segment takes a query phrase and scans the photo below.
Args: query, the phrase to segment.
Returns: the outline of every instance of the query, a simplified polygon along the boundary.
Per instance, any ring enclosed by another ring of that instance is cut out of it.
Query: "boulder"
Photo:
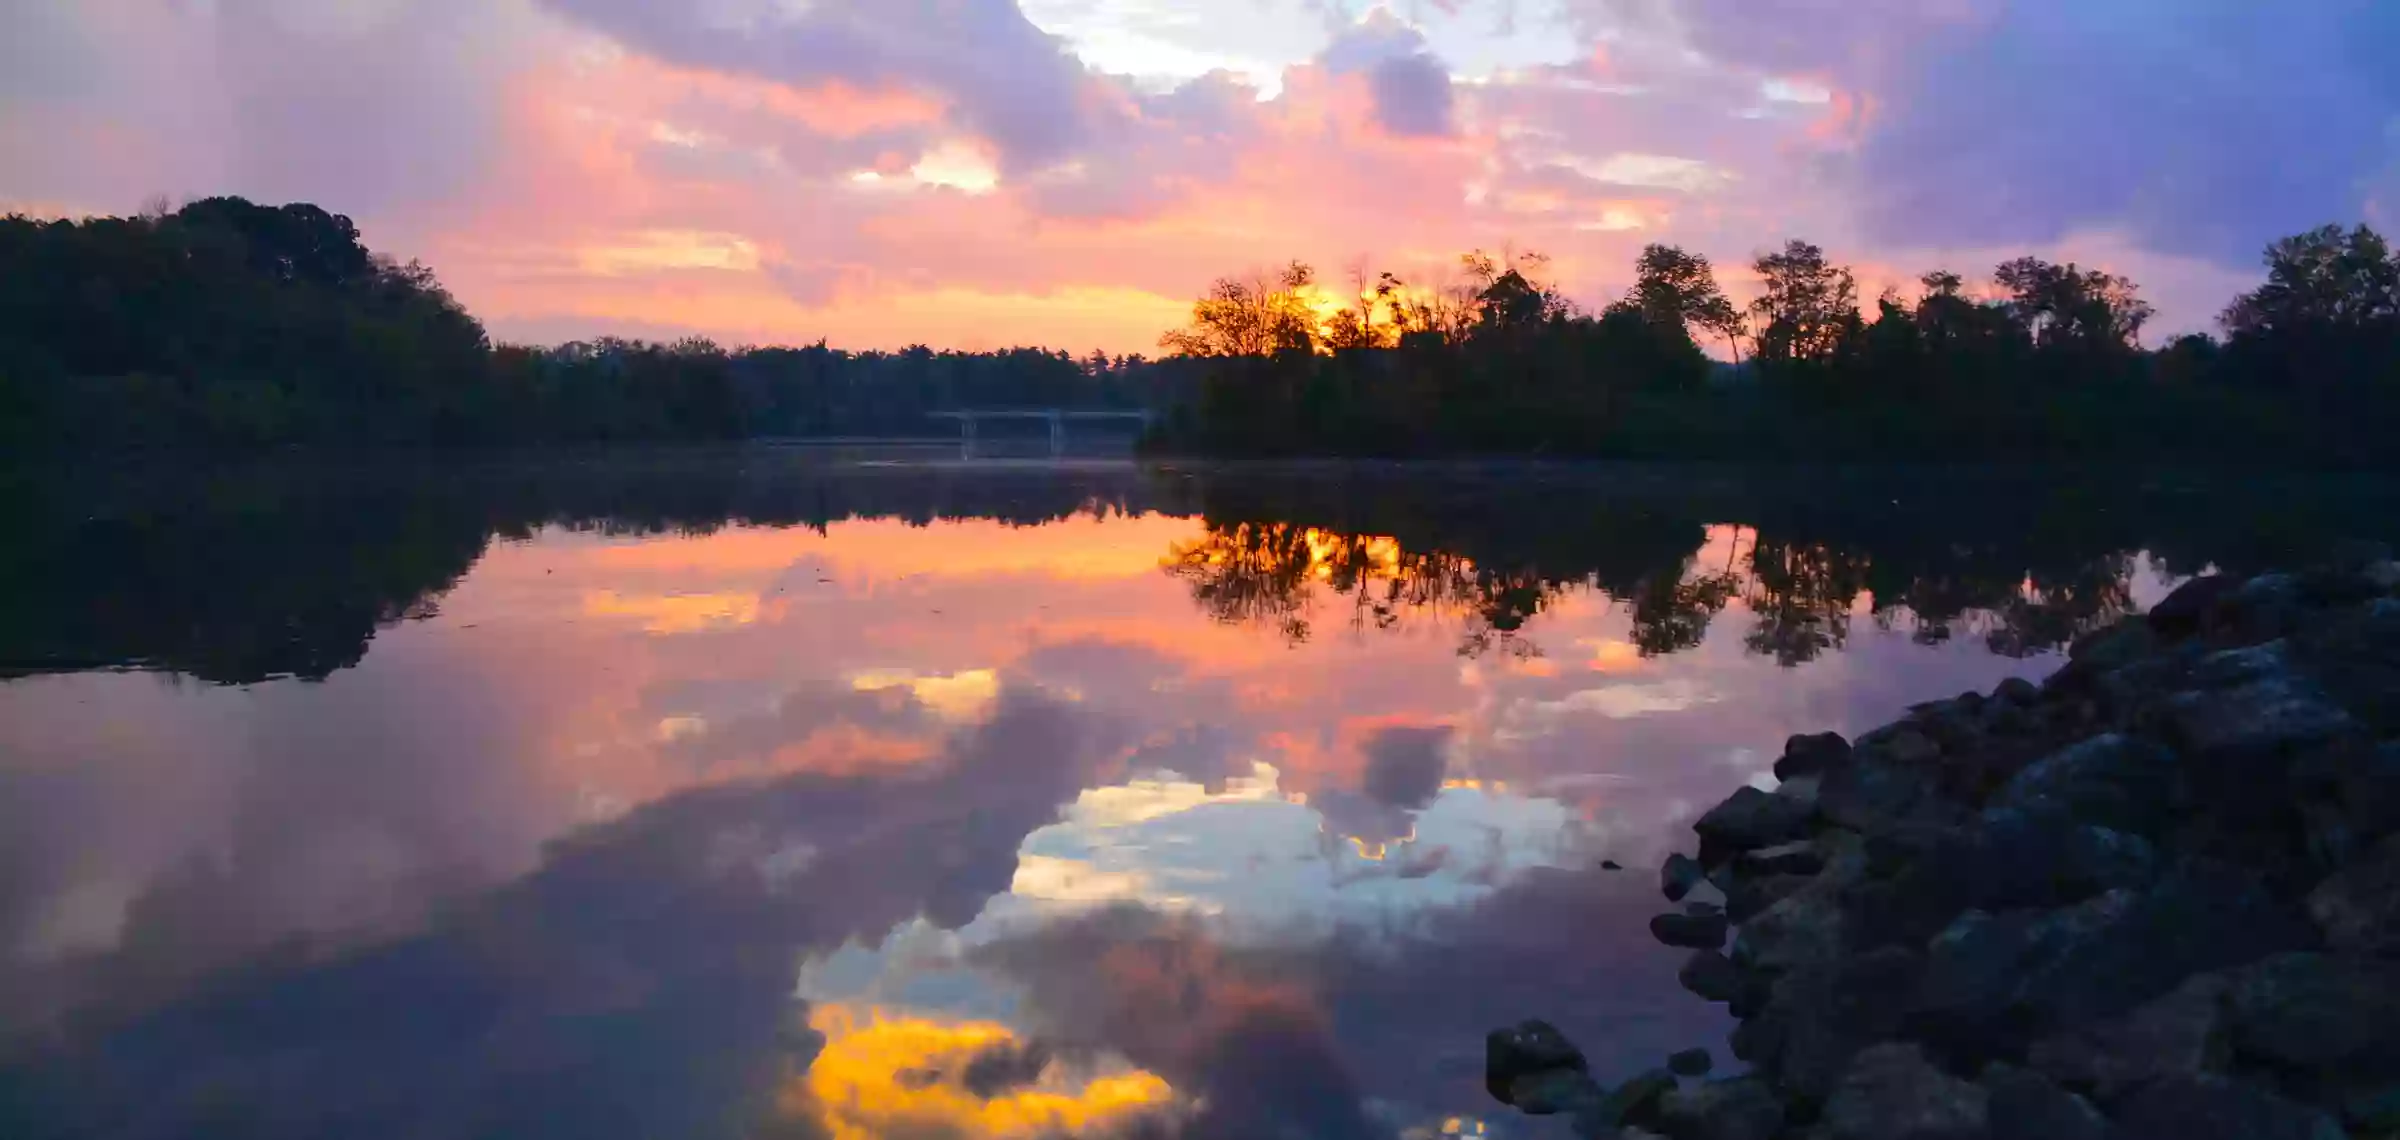
[[[1679,970],[1678,982],[1688,991],[1708,1001],[1722,1003],[1733,1001],[1743,988],[1745,975],[1721,952],[1714,948],[1696,951]]]
[[[2293,672],[2268,672],[2227,688],[2181,693],[2165,702],[2165,727],[2173,744],[2221,778],[2214,791],[2229,794],[2246,790],[2255,794],[2264,763],[2288,758],[2360,731],[2359,724],[2311,683]]]
[[[1742,923],[1732,955],[1736,962],[1754,970],[1781,971],[1839,956],[1850,944],[1845,898],[1847,891],[1865,876],[1867,863],[1862,839],[1835,832],[1825,840],[1827,864],[1823,871],[1800,887]]]
[[[2400,961],[2317,953],[2291,953],[2267,959],[2236,973],[2229,995],[2233,1046],[2245,1057],[2262,1059],[2290,1069],[2321,1070],[2366,1063],[2393,1076],[2400,1076]]]
[[[2220,575],[2209,575],[2194,578],[2177,587],[2148,612],[2146,619],[2148,626],[2161,635],[2170,638],[2180,638],[2200,632],[2217,602],[2240,586],[2240,580]]]
[[[1859,1053],[1824,1105],[1818,1133],[1828,1140],[1983,1140],[1990,1135],[1989,1093],[1983,1087],[1950,1075],[1931,1063],[1916,1044],[1893,1043],[1874,1046]]]
[[[2214,1074],[2183,1074],[2156,1080],[2133,1094],[2116,1114],[2117,1131],[2122,1140],[2343,1140],[2342,1128],[2327,1114],[2286,1100],[2249,1084]]]
[[[1891,946],[1798,969],[1776,979],[1762,1009],[1736,1034],[1736,1055],[1775,1075],[1795,1094],[1814,1099],[1827,1095],[1859,1051],[1894,1036],[1902,1027],[1908,1012],[1906,997],[1921,983],[1925,956],[1911,948]]]
[[[1673,853],[1662,864],[1660,876],[1662,892],[1669,901],[1679,902],[1694,889],[1707,880],[1705,870],[1697,861],[1682,853]]]
[[[1516,1104],[1510,1089],[1526,1077],[1558,1073],[1588,1074],[1588,1063],[1578,1048],[1553,1026],[1542,1020],[1528,1020],[1513,1027],[1495,1030],[1487,1034],[1485,1056],[1485,1080],[1487,1091],[1503,1104]]]
[[[1774,775],[1780,780],[1787,781],[1802,777],[1817,776],[1848,762],[1852,751],[1850,743],[1838,733],[1826,733],[1795,735],[1788,738],[1783,753],[1774,766]]]
[[[1666,1069],[1655,1069],[1643,1073],[1610,1091],[1596,1102],[1578,1109],[1575,1114],[1575,1127],[1580,1136],[1613,1135],[1616,1130],[1631,1125],[1638,1126],[1656,1122],[1658,1103],[1667,1092],[1676,1089],[1679,1083],[1675,1075]]]
[[[1929,763],[1941,757],[1941,749],[1934,739],[1919,727],[1910,723],[1880,730],[1861,739],[1857,747],[1861,749],[1871,749],[1876,756],[1902,765],[1920,765]]]
[[[2250,643],[2285,637],[2303,622],[2312,599],[2303,578],[2292,573],[2259,574],[2219,599],[2212,615],[2210,631],[2214,639]]]
[[[2154,744],[2118,733],[2106,733],[2076,743],[2023,767],[1991,796],[1985,805],[1987,818],[2001,812],[2063,817],[2077,822],[2142,835],[2156,835],[2176,819],[2179,803],[2178,770],[2173,756]]]
[[[1806,837],[1813,813],[1811,805],[1744,786],[1699,819],[1692,827],[1703,842],[1703,859],[1714,864],[1707,854],[1712,850],[1733,853],[1782,844]]]
[[[2070,660],[2085,668],[2104,673],[2129,665],[2154,653],[2159,646],[2161,635],[2148,623],[2125,621],[2089,632],[2075,639],[2068,650]]]
[[[2317,939],[2304,918],[2272,894],[2256,874],[2209,860],[2191,860],[2169,871],[2154,888],[2130,896],[2125,906],[2107,909],[2096,923],[2067,923],[2054,943],[2021,976],[2014,993],[2017,1004],[2037,1025],[2064,1026],[2117,1015],[2167,993],[2192,974],[2240,966],[2278,952],[2309,948]]]
[[[2185,981],[2177,990],[2119,1019],[2082,1026],[2035,1043],[2027,1054],[2030,1068],[2062,1084],[2089,1092],[2110,1104],[2141,1085],[2164,1076],[2222,1071],[2229,1057],[2227,994],[2230,984],[2221,975],[2199,975]]]
[[[1856,832],[1879,834],[1900,828],[1953,826],[1968,816],[1966,807],[1946,797],[1937,765],[1905,764],[1889,760],[1882,752],[1861,752],[1848,764],[1823,776],[1816,805],[1819,814],[1831,823]]]
[[[1926,972],[1912,999],[1915,1018],[1923,1033],[1965,1055],[1990,1055],[2007,1052],[2010,1041],[2035,1029],[2024,1003],[2025,990],[2066,954],[2069,947],[2116,926],[2139,900],[2133,893],[2117,890],[2058,911],[2018,911],[1996,914],[1970,909],[1928,943]]]
[[[1994,706],[2013,706],[2020,709],[2029,707],[2037,702],[2040,696],[2040,691],[2037,685],[2028,679],[2020,677],[2009,677],[1998,684],[1992,695]],[[2001,711],[2000,707],[1986,709],[1987,716],[1997,717]]]
[[[1809,875],[1736,876],[1726,893],[1726,911],[1731,921],[1737,924],[1745,923],[1782,900],[1807,887],[1814,879]]]
[[[2323,867],[2334,868],[2350,862],[2382,838],[2400,832],[2400,741],[2387,741],[2379,745],[2339,745],[2318,750],[2295,764],[2292,776],[2307,830],[2310,851]]]
[[[1823,869],[1825,862],[1824,854],[1811,842],[1797,841],[1746,851],[1736,858],[1736,867],[1742,874],[1759,876],[1772,875],[1813,876]]]
[[[1660,1129],[1674,1140],[1772,1140],[1783,1129],[1785,1114],[1782,1102],[1767,1083],[1751,1076],[1698,1084],[1669,1092],[1660,1099]]]
[[[1668,1069],[1674,1074],[1680,1076],[1703,1076],[1713,1068],[1713,1058],[1707,1048],[1695,1048],[1675,1053],[1668,1058]]]
[[[1655,915],[1650,922],[1650,931],[1657,940],[1670,946],[1704,949],[1716,949],[1723,946],[1728,929],[1728,921],[1724,915],[1670,914]]]
[[[2110,1124],[2089,1101],[2065,1090],[2037,1073],[1996,1062],[1983,1071],[1976,1082],[1986,1092],[1992,1140],[2107,1140]]]
[[[2362,857],[2317,885],[2306,898],[2306,910],[2323,934],[2325,942],[2337,951],[2370,955],[2400,955],[2400,834],[2384,839]]]

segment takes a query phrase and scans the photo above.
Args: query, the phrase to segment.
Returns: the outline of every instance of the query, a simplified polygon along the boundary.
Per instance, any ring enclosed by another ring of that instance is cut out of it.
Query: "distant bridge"
[[[998,408],[946,410],[929,413],[932,418],[956,420],[960,423],[962,451],[965,456],[972,457],[978,434],[978,424],[984,420],[1044,420],[1048,423],[1050,451],[1053,458],[1065,453],[1066,427],[1069,421],[1137,420],[1145,430],[1153,420],[1154,414],[1147,410],[1080,409],[1058,408]]]

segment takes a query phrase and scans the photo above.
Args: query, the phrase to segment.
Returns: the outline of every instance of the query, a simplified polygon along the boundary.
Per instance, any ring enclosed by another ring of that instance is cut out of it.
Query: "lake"
[[[1873,727],[1919,702],[2055,669],[2067,644],[2207,568],[2258,569],[2398,530],[2400,488],[2359,480],[1969,471],[971,461],[907,452],[761,448],[514,460],[450,459],[15,478],[0,499],[0,1135],[51,1136],[1411,1137],[1538,1134],[1481,1089],[1482,1033],[1532,1015],[1554,1020],[1616,1078],[1703,1044],[1726,1066],[1724,1015],[1675,986],[1683,954],[1650,941],[1659,862],[1707,806],[1768,772],[1787,734]]]

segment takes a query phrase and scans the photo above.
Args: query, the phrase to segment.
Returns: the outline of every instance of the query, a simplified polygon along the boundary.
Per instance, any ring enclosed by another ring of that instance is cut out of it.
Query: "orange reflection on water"
[[[780,1106],[786,1115],[811,1119],[835,1140],[875,1140],[908,1135],[990,1138],[1078,1135],[1172,1106],[1176,1093],[1163,1078],[1139,1069],[1091,1074],[1067,1074],[1062,1065],[1035,1063],[1040,1071],[1029,1082],[979,1095],[962,1080],[965,1068],[979,1056],[1021,1045],[1015,1033],[1001,1024],[979,1021],[947,1023],[874,1009],[829,1004],[812,1012],[811,1025],[827,1039],[806,1073],[785,1090]]]

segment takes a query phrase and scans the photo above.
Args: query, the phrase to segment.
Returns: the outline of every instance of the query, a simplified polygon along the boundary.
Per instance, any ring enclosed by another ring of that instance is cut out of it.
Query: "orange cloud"
[[[779,1107],[785,1116],[814,1121],[834,1140],[877,1140],[896,1135],[947,1135],[969,1140],[1080,1135],[1170,1107],[1176,1094],[1163,1078],[1135,1068],[1075,1079],[1047,1072],[1033,1084],[980,1098],[957,1081],[958,1073],[978,1052],[1018,1044],[1013,1031],[991,1022],[944,1023],[876,1010],[833,1005],[813,1010],[810,1023],[827,1041],[803,1075],[782,1091]]]

